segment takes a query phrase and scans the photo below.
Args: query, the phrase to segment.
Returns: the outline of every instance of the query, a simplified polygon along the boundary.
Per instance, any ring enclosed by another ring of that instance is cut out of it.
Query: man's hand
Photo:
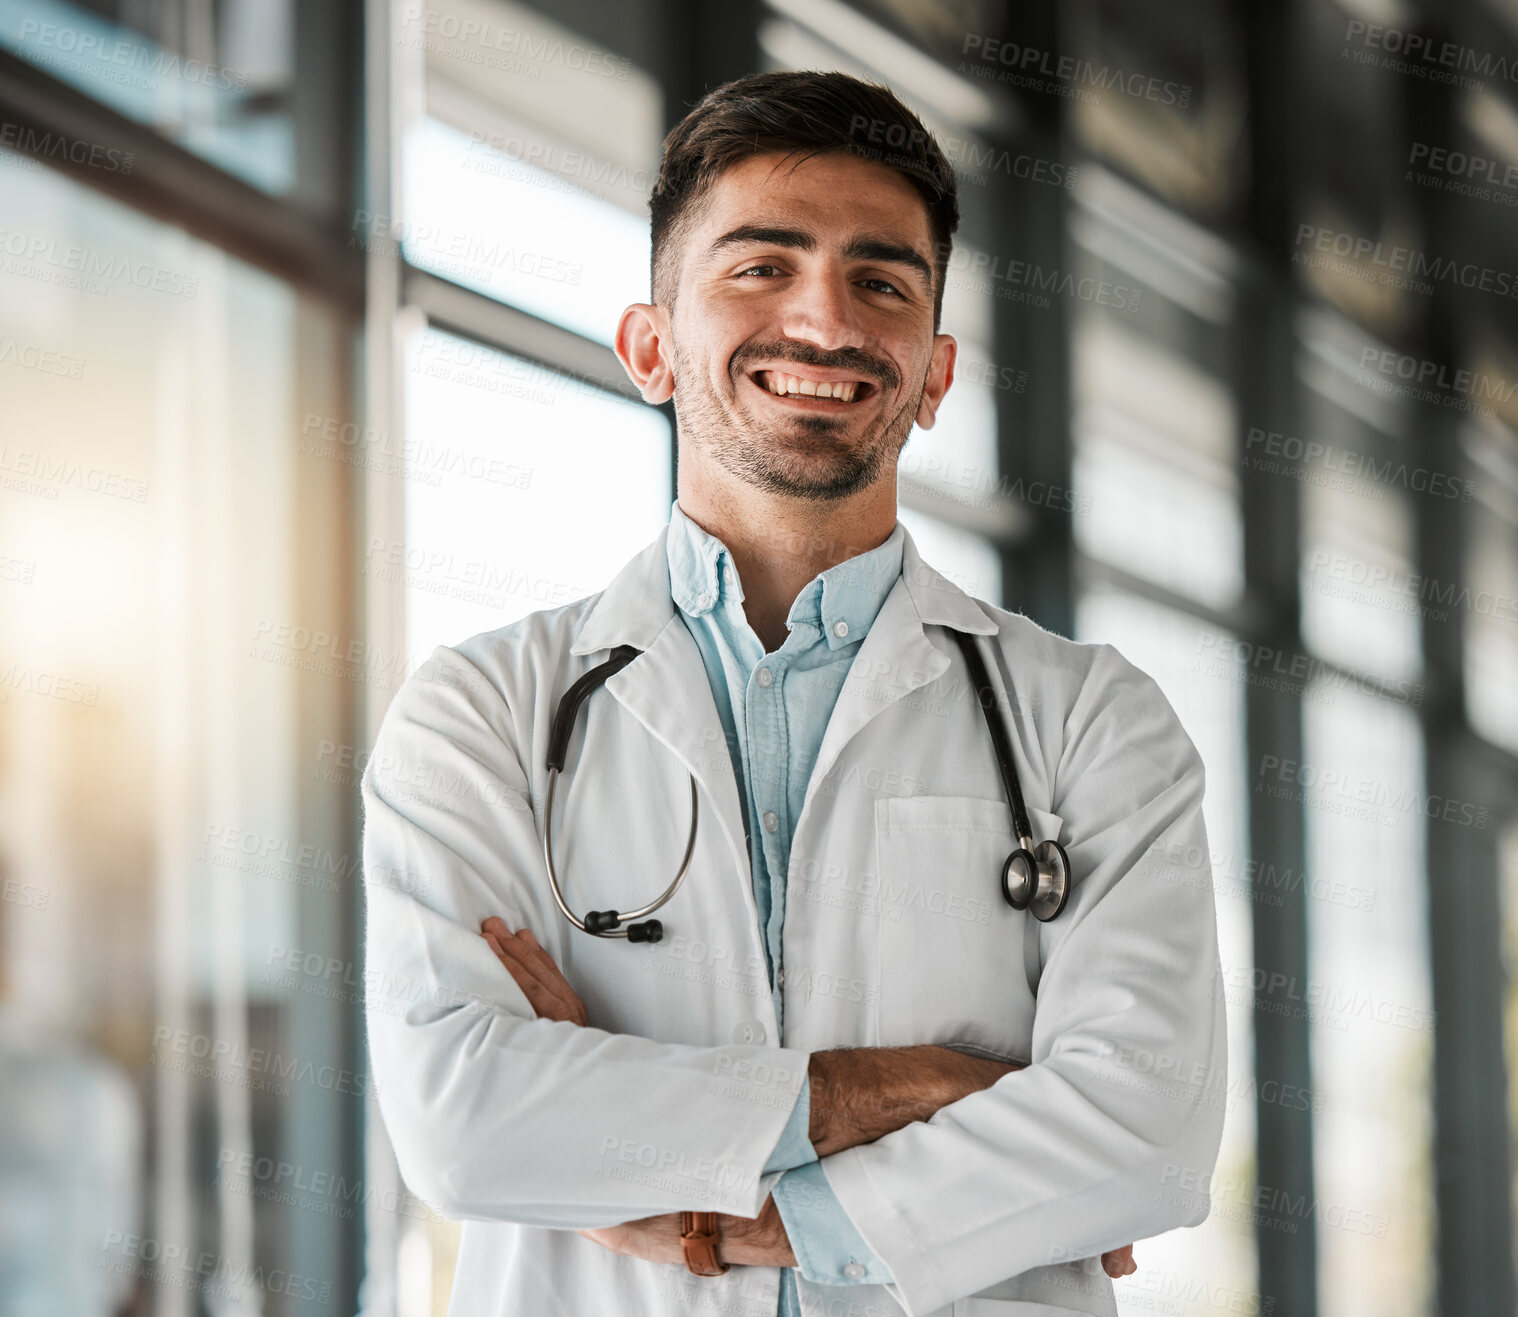
[[[766,1197],[758,1219],[753,1219],[718,1213],[720,1240],[718,1255],[728,1265],[796,1267],[796,1259],[777,1208],[772,1197]],[[681,1213],[659,1215],[596,1230],[581,1230],[576,1233],[619,1254],[656,1262],[686,1264],[680,1239]]]
[[[500,917],[492,916],[482,923],[482,935],[526,996],[538,1017],[585,1025],[589,1022],[586,1009],[549,954],[539,944],[531,931],[524,928],[514,934]]]
[[[940,1107],[989,1085],[1019,1066],[980,1060],[941,1047],[847,1050],[813,1054],[810,1070],[813,1094],[811,1140],[820,1155],[878,1137],[916,1119],[927,1119]],[[549,954],[526,927],[513,933],[499,916],[484,920],[481,934],[529,1000],[538,1016],[583,1025],[588,1022],[586,1009]],[[796,1259],[773,1197],[767,1197],[757,1219],[719,1214],[721,1260],[733,1265],[795,1267]],[[668,1213],[578,1234],[619,1254],[683,1265],[679,1213]],[[1102,1264],[1109,1277],[1120,1278],[1137,1270],[1130,1245],[1102,1254]],[[922,1087],[892,1094],[886,1077],[916,1071]]]

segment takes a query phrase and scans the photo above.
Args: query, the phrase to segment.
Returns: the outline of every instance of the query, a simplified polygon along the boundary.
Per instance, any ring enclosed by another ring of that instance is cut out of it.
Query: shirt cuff
[[[894,1278],[885,1264],[865,1243],[830,1187],[820,1161],[785,1172],[770,1189],[802,1276],[810,1282],[833,1285],[894,1284]]]
[[[804,1080],[789,1120],[782,1132],[777,1144],[764,1168],[765,1174],[775,1171],[786,1171],[818,1160],[816,1152],[808,1137],[810,1118],[810,1085],[808,1076]]]

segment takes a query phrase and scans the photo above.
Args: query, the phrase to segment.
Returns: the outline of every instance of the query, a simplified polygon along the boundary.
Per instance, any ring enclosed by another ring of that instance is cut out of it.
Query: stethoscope
[[[1005,726],[990,713],[996,696],[972,636],[947,627],[964,654],[993,745],[998,768],[1011,809],[1018,843],[1001,868],[1001,890],[1006,903],[1016,911],[1028,910],[1041,922],[1051,921],[1064,910],[1070,891],[1070,865],[1065,849],[1052,838],[1035,844]],[[544,858],[554,899],[565,918],[579,930],[598,937],[625,937],[631,942],[660,942],[663,935],[662,920],[645,918],[671,900],[685,880],[695,845],[698,816],[696,780],[691,774],[691,822],[685,853],[674,879],[657,899],[633,911],[588,911],[582,920],[571,911],[563,897],[553,858],[553,808],[556,781],[564,766],[567,748],[579,707],[592,692],[641,653],[635,646],[616,646],[610,658],[585,673],[566,690],[552,718],[546,764],[549,775],[545,809]]]

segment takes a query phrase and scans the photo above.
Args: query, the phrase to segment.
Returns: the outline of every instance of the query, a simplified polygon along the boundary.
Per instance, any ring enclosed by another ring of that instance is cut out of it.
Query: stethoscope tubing
[[[1070,868],[1066,852],[1053,838],[1035,845],[1005,722],[992,714],[997,695],[972,635],[948,627],[963,654],[971,675],[971,682],[991,738],[999,773],[1013,816],[1018,845],[1004,867],[1002,881],[1004,897],[1015,910],[1031,909],[1038,920],[1046,923],[1063,911],[1070,891]],[[698,821],[698,796],[695,776],[690,774],[691,820],[686,848],[674,880],[656,899],[634,911],[590,911],[584,919],[573,914],[564,898],[553,857],[553,817],[556,781],[564,768],[568,744],[579,707],[592,692],[642,652],[632,645],[617,646],[609,659],[584,673],[567,689],[552,719],[546,763],[548,772],[543,849],[552,895],[562,914],[575,927],[592,936],[630,938],[635,941],[659,941],[662,937],[662,924],[657,919],[636,925],[674,897],[686,878],[694,851]],[[1007,718],[1011,717],[1012,688],[1009,681]]]

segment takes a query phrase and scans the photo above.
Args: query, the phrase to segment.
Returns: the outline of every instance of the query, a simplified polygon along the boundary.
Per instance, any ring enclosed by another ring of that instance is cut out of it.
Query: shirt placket
[[[784,686],[789,662],[778,653],[766,655],[750,675],[746,715],[749,743],[750,793],[756,817],[764,891],[755,895],[764,920],[763,934],[770,971],[772,995],[778,1027],[782,1027],[783,995],[783,967],[777,929],[783,902],[787,828],[788,742],[784,712]]]

